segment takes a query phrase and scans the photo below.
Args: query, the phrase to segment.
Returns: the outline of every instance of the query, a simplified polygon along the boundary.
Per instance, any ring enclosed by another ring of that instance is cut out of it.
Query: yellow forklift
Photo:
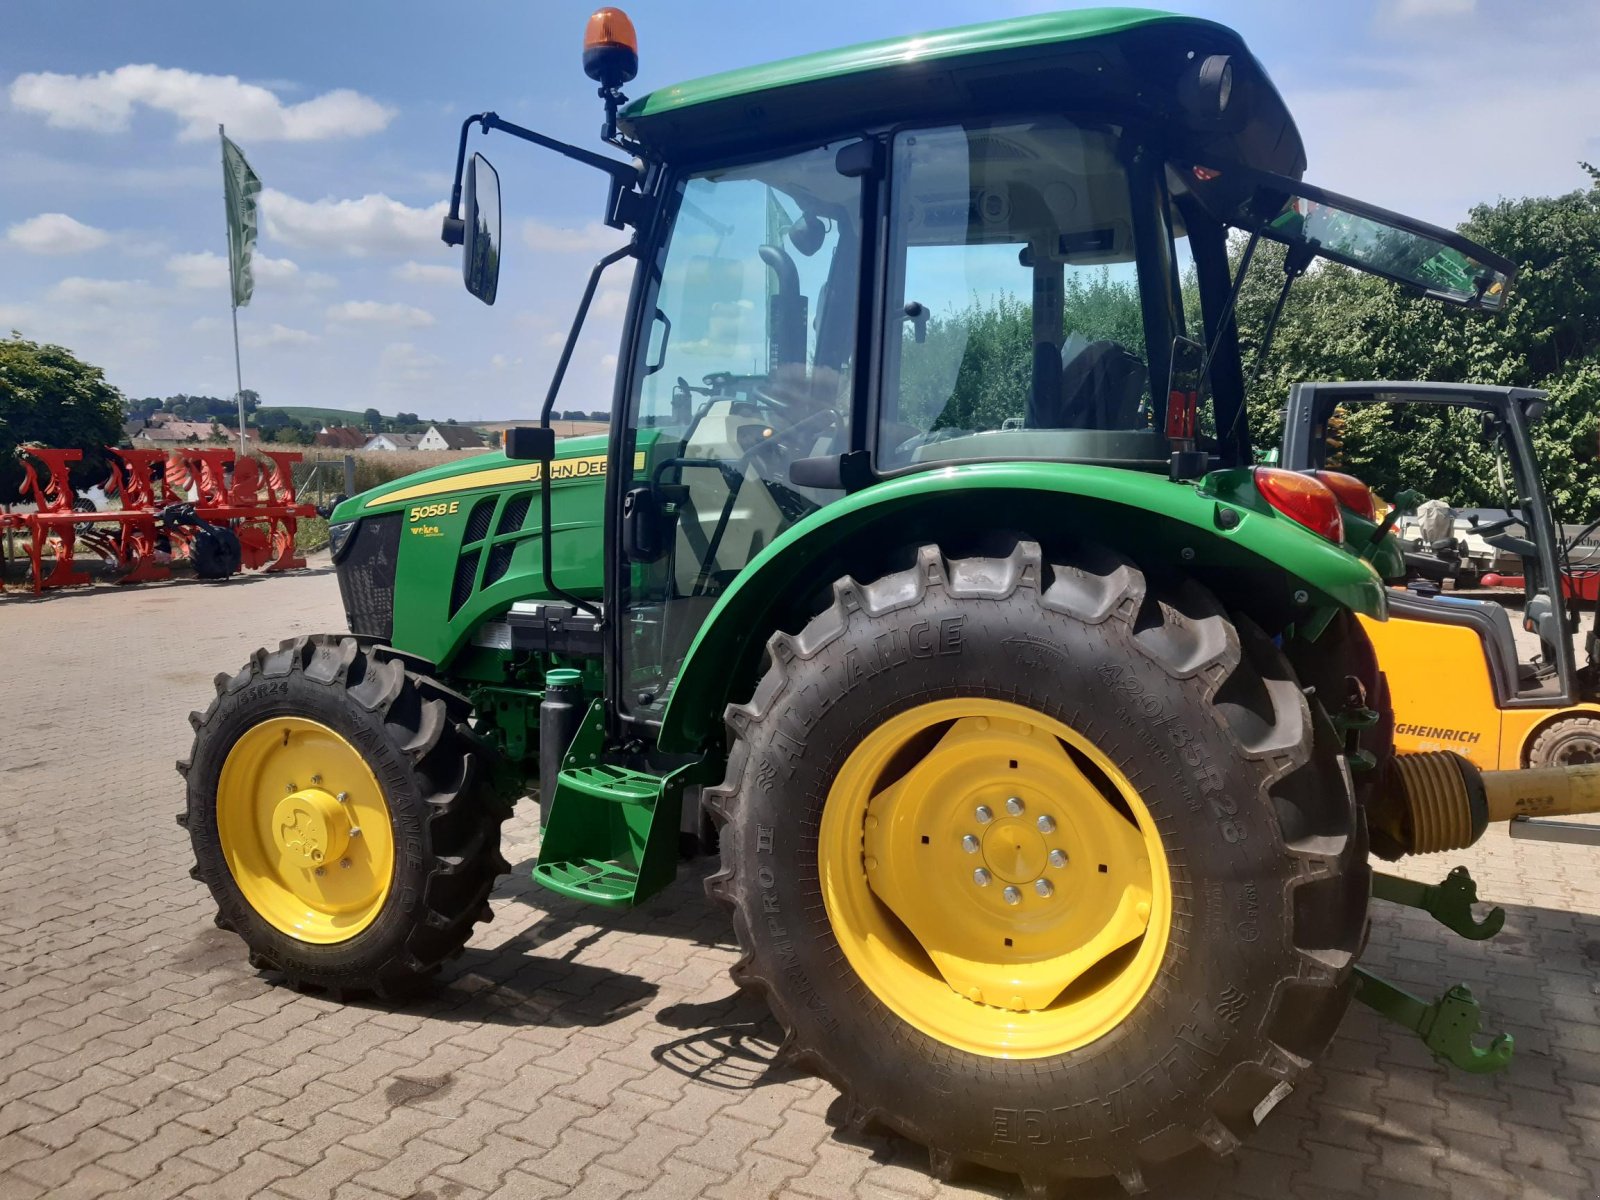
[[[1395,747],[1401,754],[1448,749],[1489,770],[1600,762],[1600,688],[1594,620],[1585,639],[1585,666],[1577,666],[1573,643],[1579,620],[1576,602],[1578,576],[1544,494],[1530,432],[1545,408],[1545,393],[1526,388],[1427,382],[1310,382],[1293,385],[1286,410],[1281,466],[1316,474],[1342,501],[1346,541],[1368,557],[1390,585],[1388,622],[1361,619],[1374,645],[1392,697]],[[1539,639],[1537,654],[1519,653],[1512,615],[1498,597],[1446,594],[1435,581],[1415,578],[1397,538],[1387,536],[1395,520],[1421,497],[1403,492],[1388,515],[1380,517],[1378,500],[1364,483],[1341,471],[1328,435],[1335,413],[1372,405],[1426,405],[1480,412],[1484,440],[1500,457],[1504,487],[1499,519],[1477,518],[1474,530],[1489,546],[1520,558],[1523,566],[1522,625]],[[1513,823],[1512,835],[1600,844],[1600,826],[1524,819]]]

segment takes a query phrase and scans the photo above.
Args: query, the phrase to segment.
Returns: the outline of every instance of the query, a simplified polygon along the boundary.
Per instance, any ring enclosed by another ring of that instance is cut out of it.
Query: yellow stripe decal
[[[368,507],[450,493],[521,483],[540,481],[542,464],[536,462],[512,464],[400,488],[377,497],[367,503]],[[552,467],[552,483],[606,475],[607,457],[603,454],[554,460]],[[646,460],[645,452],[637,452],[634,459],[634,471],[643,470]]]

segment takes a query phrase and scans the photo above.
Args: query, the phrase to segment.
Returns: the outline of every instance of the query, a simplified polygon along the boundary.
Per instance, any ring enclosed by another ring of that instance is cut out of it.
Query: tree
[[[374,433],[381,432],[383,427],[383,417],[377,408],[369,407],[364,411],[363,418],[366,428]]]
[[[0,501],[15,502],[24,475],[16,455],[17,446],[32,442],[54,447],[79,447],[85,455],[71,473],[74,488],[89,487],[103,480],[108,470],[103,448],[120,443],[124,397],[106,381],[102,370],[79,359],[63,347],[32,342],[15,333],[0,342]]]
[[[1545,416],[1532,432],[1543,480],[1563,520],[1581,522],[1600,515],[1600,464],[1596,460],[1597,403],[1600,399],[1600,179],[1592,187],[1555,197],[1533,197],[1476,206],[1460,230],[1518,263],[1519,275],[1505,313],[1488,315],[1450,308],[1373,277],[1322,262],[1294,284],[1269,357],[1258,362],[1262,329],[1283,280],[1281,249],[1262,242],[1237,307],[1247,380],[1260,369],[1249,395],[1251,423],[1257,449],[1276,445],[1281,437],[1281,413],[1291,383],[1301,380],[1377,379],[1461,381],[1546,388],[1551,392]],[[1457,505],[1495,505],[1503,502],[1493,447],[1485,444],[1481,424],[1469,415],[1407,408],[1347,414],[1340,464],[1388,497],[1409,486]]]

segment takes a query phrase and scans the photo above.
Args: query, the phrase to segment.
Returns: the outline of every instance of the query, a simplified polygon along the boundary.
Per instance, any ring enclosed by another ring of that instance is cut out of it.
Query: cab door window
[[[769,161],[699,173],[684,180],[660,273],[640,386],[629,416],[636,483],[648,483],[668,527],[662,559],[635,567],[630,583],[623,654],[626,701],[646,717],[658,714],[691,641],[715,601],[750,561],[790,525],[842,493],[795,485],[788,473],[795,460],[842,451],[848,438],[860,265],[861,183],[837,173],[835,144]]]

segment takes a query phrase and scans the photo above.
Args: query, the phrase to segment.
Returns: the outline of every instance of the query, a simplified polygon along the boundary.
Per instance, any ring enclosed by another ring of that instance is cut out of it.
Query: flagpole
[[[229,267],[230,301],[236,370],[236,398],[239,434],[239,452],[241,459],[247,455],[246,429],[242,382],[242,367],[237,319],[237,290],[234,275],[234,257],[230,236],[228,257]],[[227,168],[224,125],[219,122],[219,149],[222,155],[225,184],[225,213],[227,199],[226,174]]]

